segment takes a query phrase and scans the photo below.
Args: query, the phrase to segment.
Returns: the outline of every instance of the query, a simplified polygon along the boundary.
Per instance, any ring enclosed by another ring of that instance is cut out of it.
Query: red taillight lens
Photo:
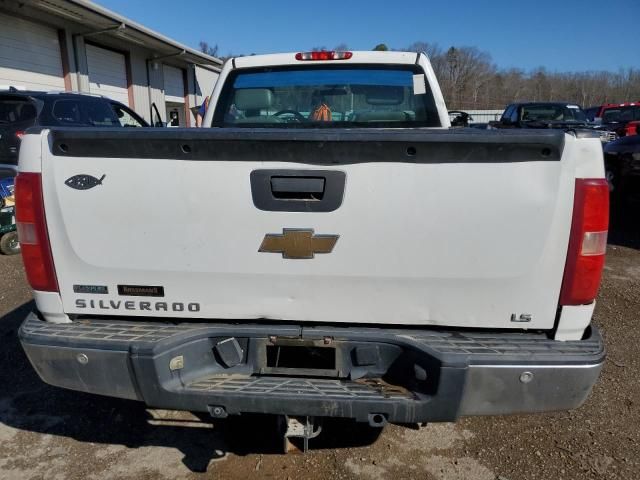
[[[625,134],[626,136],[630,136],[640,134],[640,122],[631,122],[626,125],[625,130]]]
[[[601,279],[605,258],[609,217],[609,188],[605,179],[576,179],[572,224],[566,264],[560,298],[560,305],[578,305],[590,303],[596,298]]]
[[[25,132],[23,131],[16,131],[15,134],[16,138],[20,140],[22,139],[25,134]]]
[[[346,60],[352,58],[353,53],[346,51],[315,51],[313,52],[300,52],[295,55],[295,59],[299,61],[312,61],[335,60]]]
[[[41,175],[37,173],[18,173],[15,182],[16,219],[19,241],[27,278],[32,288],[39,291],[59,291],[52,258],[44,210],[41,180]]]

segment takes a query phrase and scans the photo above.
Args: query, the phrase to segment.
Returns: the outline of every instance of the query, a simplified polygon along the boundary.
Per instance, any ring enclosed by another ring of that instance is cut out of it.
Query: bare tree
[[[217,44],[213,45],[214,46],[209,45],[209,43],[205,41],[200,41],[199,44],[199,50],[204,53],[211,56],[215,57],[219,56],[218,55],[219,48]]]
[[[542,66],[528,72],[518,69],[501,69],[494,65],[489,54],[474,47],[455,46],[443,51],[438,45],[423,41],[417,41],[400,50],[426,53],[439,80],[442,91],[450,109],[499,109],[514,101],[565,101],[575,103],[585,107],[611,102],[636,101],[640,100],[640,70],[629,68],[613,72],[600,71],[592,72],[549,72]]]
[[[431,58],[436,58],[443,55],[442,50],[438,45],[422,41],[418,41],[413,43],[404,49],[402,50],[411,52],[424,53]]]
[[[445,54],[446,82],[443,89],[445,96],[451,99],[454,104],[461,104],[463,99],[471,103],[474,108],[478,106],[478,100],[482,86],[486,84],[495,73],[495,68],[491,62],[491,58],[486,52],[482,52],[474,47],[451,47]]]

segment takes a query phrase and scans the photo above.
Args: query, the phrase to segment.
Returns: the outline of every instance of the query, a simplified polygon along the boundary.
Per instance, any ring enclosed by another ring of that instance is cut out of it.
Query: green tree
[[[379,43],[381,44],[377,44],[373,49],[373,51],[389,51],[389,49],[387,45],[383,43]]]

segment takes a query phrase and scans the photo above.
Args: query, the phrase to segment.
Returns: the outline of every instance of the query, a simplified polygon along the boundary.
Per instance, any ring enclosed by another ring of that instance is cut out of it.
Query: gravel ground
[[[640,208],[625,208],[626,215],[614,215],[606,271],[595,320],[605,335],[609,357],[591,397],[582,408],[573,411],[523,416],[464,418],[456,424],[431,424],[416,430],[394,426],[386,428],[377,439],[371,430],[348,423],[327,424],[323,439],[307,455],[279,455],[269,417],[214,423],[184,413],[150,410],[136,402],[109,399],[62,390],[43,384],[33,371],[19,345],[16,334],[20,322],[32,305],[19,257],[0,257],[0,274],[3,281],[0,308],[0,479],[15,479],[208,478],[304,478],[425,479],[506,480],[535,479],[640,479],[640,383],[633,372],[640,371],[640,357],[638,353],[640,292]]]

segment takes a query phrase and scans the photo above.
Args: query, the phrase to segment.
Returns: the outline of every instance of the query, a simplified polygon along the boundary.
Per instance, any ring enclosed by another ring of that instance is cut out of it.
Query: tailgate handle
[[[270,180],[271,192],[274,198],[288,200],[313,201],[321,201],[324,195],[326,179],[323,177],[299,176],[272,176]]]
[[[346,175],[344,171],[321,169],[257,169],[250,173],[251,196],[255,207],[264,211],[299,212],[332,212],[341,206],[345,190]]]

